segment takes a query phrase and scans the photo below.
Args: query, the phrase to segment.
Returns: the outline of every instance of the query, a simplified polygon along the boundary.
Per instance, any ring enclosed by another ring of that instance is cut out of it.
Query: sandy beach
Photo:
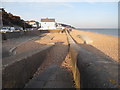
[[[77,36],[80,35],[86,36],[91,40],[93,41],[89,43],[91,45],[96,48],[102,52],[106,55],[110,57],[114,60],[119,61],[118,56],[118,52],[119,54],[118,49],[118,37],[115,37],[107,35],[100,34],[86,31],[74,30],[71,32],[70,33],[75,40],[80,44],[84,44],[84,41],[80,38]]]

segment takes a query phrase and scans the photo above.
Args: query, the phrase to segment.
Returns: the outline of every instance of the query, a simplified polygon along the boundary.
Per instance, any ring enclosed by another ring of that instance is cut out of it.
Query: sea
[[[77,30],[87,31],[92,32],[103,34],[117,37],[120,37],[120,34],[118,33],[120,30],[119,30],[116,28],[92,28],[94,29],[90,28],[77,28]]]

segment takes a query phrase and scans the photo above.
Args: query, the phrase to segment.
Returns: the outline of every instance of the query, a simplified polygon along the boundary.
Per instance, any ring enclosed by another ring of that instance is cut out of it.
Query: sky
[[[6,11],[12,13],[14,15],[20,16],[22,19],[27,20],[36,20],[40,22],[41,17],[42,18],[47,18],[45,17],[51,18],[55,18],[56,22],[68,24],[73,26],[77,28],[117,28],[118,26],[118,2],[2,2],[1,6],[5,8]]]

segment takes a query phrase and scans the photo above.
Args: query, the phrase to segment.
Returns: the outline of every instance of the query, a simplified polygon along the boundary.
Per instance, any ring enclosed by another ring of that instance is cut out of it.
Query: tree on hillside
[[[31,28],[32,26],[26,23],[25,22],[24,20],[19,17],[21,16],[14,16],[13,14],[9,13],[7,13],[3,8],[2,11],[2,16],[3,26],[19,26],[25,28]]]

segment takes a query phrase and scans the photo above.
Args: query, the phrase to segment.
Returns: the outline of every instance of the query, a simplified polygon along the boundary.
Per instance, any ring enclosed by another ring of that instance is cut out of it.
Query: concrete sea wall
[[[2,88],[23,88],[24,86],[29,80],[30,79],[32,78],[34,74],[40,66],[46,57],[47,55],[48,52],[49,54],[49,50],[55,45],[48,45],[50,46],[46,46],[40,49],[36,50],[32,52],[26,53],[21,54],[23,55],[18,55],[5,59],[4,58],[2,73]]]
[[[86,49],[77,44],[72,37],[68,32],[66,32],[68,37],[68,41],[70,46],[70,53],[72,65],[72,69],[73,75],[75,82],[77,88],[107,88],[119,88],[120,82],[119,75],[120,69],[119,71],[120,64],[117,62],[113,60],[109,57],[108,57],[103,54],[97,53],[97,52],[95,53],[91,51],[89,51]],[[84,46],[89,47],[90,47],[89,45],[85,44],[84,45]],[[91,46],[93,51],[95,48],[92,46]]]

